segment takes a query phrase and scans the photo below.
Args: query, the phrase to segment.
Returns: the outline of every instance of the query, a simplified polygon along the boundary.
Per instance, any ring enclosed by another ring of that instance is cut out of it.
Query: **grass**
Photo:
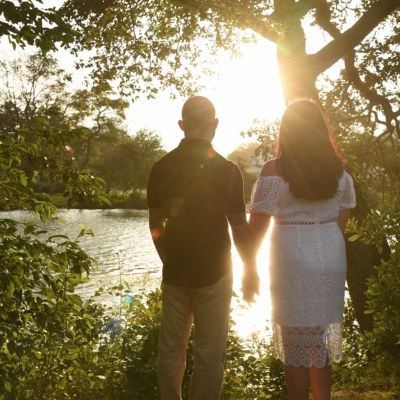
[[[147,209],[146,198],[146,194],[143,192],[135,192],[128,195],[128,194],[121,196],[117,194],[112,194],[109,196],[113,204],[111,207],[98,205],[94,206],[89,204],[79,205],[74,206],[73,208],[80,208],[84,209],[97,208],[114,208],[137,209]],[[68,199],[64,197],[62,193],[54,193],[49,195],[52,203],[59,209],[64,209],[68,208]]]
[[[364,391],[359,389],[352,390],[339,390],[332,393],[332,400],[381,400],[383,399],[394,400],[396,395],[392,392],[383,390],[368,390]],[[309,398],[312,399],[312,397]]]

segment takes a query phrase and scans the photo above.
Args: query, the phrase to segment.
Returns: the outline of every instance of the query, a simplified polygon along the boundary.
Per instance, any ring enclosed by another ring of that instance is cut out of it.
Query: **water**
[[[13,218],[18,220],[33,221],[48,230],[53,234],[67,234],[71,240],[75,239],[81,230],[81,225],[91,228],[94,233],[94,237],[86,236],[79,239],[82,248],[99,262],[99,267],[91,274],[89,282],[77,288],[76,292],[84,298],[92,297],[99,287],[111,287],[119,284],[120,280],[129,284],[132,288],[132,294],[149,291],[159,287],[161,282],[162,266],[153,244],[148,227],[148,212],[143,210],[120,210],[60,210],[57,215],[65,220],[65,224],[42,222],[28,213],[22,211],[0,212],[0,218]],[[259,272],[261,279],[261,293],[256,303],[249,308],[237,298],[233,299],[234,316],[240,335],[247,336],[258,331],[265,332],[266,320],[270,320],[270,304],[268,286],[268,247],[269,239],[267,238],[258,257]],[[234,248],[232,252],[234,280],[234,291],[240,296],[242,265],[237,253]],[[105,292],[101,296],[96,297],[96,301],[118,308],[119,299]]]

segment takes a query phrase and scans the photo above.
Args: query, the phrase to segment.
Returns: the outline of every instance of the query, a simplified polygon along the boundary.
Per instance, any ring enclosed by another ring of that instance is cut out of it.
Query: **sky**
[[[219,77],[206,77],[203,82],[206,88],[198,93],[209,98],[214,104],[220,122],[213,143],[216,150],[226,156],[246,140],[239,134],[251,127],[253,119],[265,119],[274,120],[282,115],[285,108],[282,91],[280,87],[276,54],[276,45],[260,37],[258,42],[243,45],[241,58],[232,60],[228,56],[222,57],[220,61],[215,67]],[[130,134],[144,127],[155,131],[161,136],[164,147],[168,152],[176,147],[183,136],[177,124],[185,98],[171,99],[168,92],[160,92],[156,99],[150,101],[144,97],[132,103],[127,111],[125,124]],[[64,49],[54,54],[62,67],[73,75],[74,83],[77,87],[82,87],[85,76],[85,71],[76,71],[74,67],[75,58]],[[323,35],[318,28],[308,28],[307,32],[307,49],[309,53],[315,52],[331,39]],[[0,41],[0,51],[10,57],[17,55],[4,37]],[[52,7],[51,1],[47,1],[48,5]]]

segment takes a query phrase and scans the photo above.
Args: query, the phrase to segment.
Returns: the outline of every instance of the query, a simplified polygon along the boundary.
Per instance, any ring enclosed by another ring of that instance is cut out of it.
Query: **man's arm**
[[[256,262],[256,255],[253,236],[252,232],[247,222],[245,213],[239,213],[237,214],[228,214],[227,217],[231,227],[233,239],[235,245],[244,265],[242,284],[243,297],[245,301],[250,302],[254,300],[254,295],[259,293],[259,279]]]
[[[158,254],[162,262],[165,263],[166,259],[165,238],[165,222],[163,216],[162,210],[160,209],[149,208],[149,226],[153,242],[156,248]]]

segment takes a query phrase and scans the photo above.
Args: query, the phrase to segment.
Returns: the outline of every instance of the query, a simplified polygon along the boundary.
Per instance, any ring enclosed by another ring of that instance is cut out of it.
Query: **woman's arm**
[[[350,210],[348,209],[344,209],[339,212],[339,216],[337,220],[338,225],[343,235],[348,220],[350,217]]]
[[[270,215],[254,213],[252,213],[249,221],[249,225],[253,233],[255,243],[255,247],[257,253],[258,252],[264,239],[266,233],[268,229],[271,217]]]

